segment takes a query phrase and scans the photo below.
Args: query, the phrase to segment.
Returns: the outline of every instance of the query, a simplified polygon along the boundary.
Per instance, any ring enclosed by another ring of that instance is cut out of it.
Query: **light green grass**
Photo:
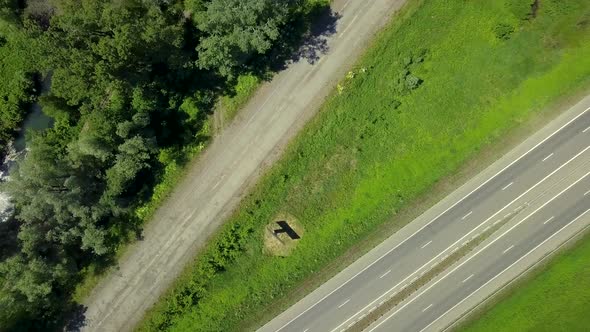
[[[455,1],[431,0],[423,2],[411,1],[402,18],[386,28],[353,70],[355,74],[340,83],[341,93],[335,92],[316,117],[289,147],[281,161],[276,164],[242,203],[238,210],[173,287],[147,316],[140,330],[207,331],[240,331],[253,324],[252,318],[264,316],[280,299],[384,223],[399,223],[394,215],[411,201],[428,191],[437,181],[454,172],[481,149],[559,98],[590,85],[590,30],[585,22],[590,16],[590,3],[572,0],[544,0],[535,19],[524,22],[504,0]],[[262,230],[272,217],[282,212],[295,216],[305,228],[305,235],[291,256],[284,258],[266,256],[262,250]],[[397,78],[406,77],[405,68],[425,82],[416,89],[404,95]],[[497,39],[495,29],[499,24],[512,26],[514,33],[506,40]],[[423,63],[417,58],[426,50]],[[405,65],[412,58],[413,64]]]
[[[229,95],[225,95],[220,98],[220,111],[222,112],[223,122],[229,122],[234,118],[240,108],[245,105],[250,98],[261,84],[261,79],[255,75],[249,74],[244,74],[237,78],[234,94]]]
[[[461,329],[462,332],[497,332],[504,331],[565,332],[588,331],[590,324],[590,273],[590,235],[586,235],[576,246],[560,254],[552,260],[550,264],[532,278],[528,278],[518,283],[518,288],[514,288],[492,308],[478,319]]]

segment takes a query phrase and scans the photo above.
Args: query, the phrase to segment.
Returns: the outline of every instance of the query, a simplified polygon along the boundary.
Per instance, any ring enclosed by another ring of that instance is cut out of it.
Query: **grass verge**
[[[260,85],[262,81],[261,78],[252,74],[245,74],[238,77],[236,81],[235,92],[233,95],[225,95],[220,98],[219,107],[220,117],[221,117],[220,121],[222,124],[231,121],[235,116],[240,108],[244,106]]]
[[[288,148],[284,156],[243,202],[234,215],[172,288],[147,316],[140,330],[211,331],[244,330],[245,326],[254,327],[267,312],[275,311],[282,298],[383,225],[403,226],[396,214],[427,192],[440,180],[452,174],[489,144],[500,141],[504,135],[561,97],[590,84],[590,36],[589,31],[590,2],[546,0],[533,10],[533,1],[506,0],[465,2],[432,1],[411,1],[402,15],[379,35],[375,43],[328,100],[320,113]],[[306,233],[291,256],[283,258],[264,255],[262,244],[264,226],[278,213],[288,213],[296,217],[306,229]]]
[[[530,275],[511,286],[494,301],[489,311],[479,311],[471,318],[460,326],[458,330],[463,332],[506,331],[586,331],[590,325],[590,288],[584,286],[590,284],[590,233],[586,233],[583,238],[577,241],[574,246],[558,254],[548,263],[539,267]]]

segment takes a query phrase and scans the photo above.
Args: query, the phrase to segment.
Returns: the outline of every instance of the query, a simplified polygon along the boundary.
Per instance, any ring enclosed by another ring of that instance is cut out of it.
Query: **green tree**
[[[14,24],[18,22],[18,18],[20,14],[21,9],[19,7],[19,0],[0,0],[0,19],[6,22]]]
[[[237,67],[244,63],[255,54],[264,54],[280,36],[280,30],[287,20],[290,11],[297,1],[293,0],[213,0],[204,4],[205,10],[202,9],[200,3],[193,2],[189,4],[198,8],[188,8],[194,11],[194,20],[197,27],[205,34],[197,48],[199,56],[198,63],[201,68],[218,70],[224,76],[232,76]]]

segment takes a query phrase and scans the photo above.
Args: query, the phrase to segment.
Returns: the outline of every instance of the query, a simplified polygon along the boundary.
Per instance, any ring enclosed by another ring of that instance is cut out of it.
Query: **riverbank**
[[[7,141],[6,146],[0,148],[0,183],[8,181],[11,169],[15,166],[18,161],[26,155],[26,133],[30,130],[38,131],[50,128],[53,124],[53,120],[44,114],[41,107],[37,102],[34,102],[27,107],[26,115],[15,135],[13,140]],[[12,205],[10,202],[10,197],[0,191],[0,222],[7,221],[12,215]],[[40,93],[45,93],[50,90],[51,79],[51,75],[47,75],[41,83]]]

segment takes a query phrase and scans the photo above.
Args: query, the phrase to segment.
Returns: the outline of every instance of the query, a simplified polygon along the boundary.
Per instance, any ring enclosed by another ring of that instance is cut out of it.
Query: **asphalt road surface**
[[[373,36],[406,0],[335,0],[332,5],[334,15],[324,18],[314,30],[316,34],[302,50],[300,59],[290,64],[270,82],[264,85],[222,134],[215,139],[195,164],[191,166],[185,179],[155,215],[144,231],[144,238],[130,247],[119,261],[119,268],[102,280],[85,302],[87,307],[83,331],[130,331],[140,320],[145,312],[169,286],[208,238],[222,223],[236,206],[242,196],[256,180],[267,166],[276,160],[287,143],[308,119],[315,114],[325,97],[364,49]]]
[[[518,221],[500,232],[498,236],[484,245],[462,262],[445,273],[434,282],[429,285],[374,324],[368,331],[425,331],[442,316],[480,288],[502,275],[503,271],[511,267],[527,257],[528,253],[543,245],[548,240],[559,234],[573,223],[590,223],[590,194],[584,194],[590,191],[590,158],[586,158],[586,164],[580,162],[577,168],[570,169],[571,173],[562,182],[543,194],[532,211],[524,213]]]
[[[440,330],[450,314],[457,316],[469,309],[466,305],[467,299],[475,300],[482,285],[501,287],[502,275],[507,268],[529,261],[532,248],[541,253],[549,240],[555,241],[563,230],[573,225],[590,224],[590,127],[590,97],[587,97],[452,194],[312,293],[263,327],[260,331],[344,331],[368,315],[393,296],[433,268],[451,254],[467,244],[469,240],[496,225],[504,225],[474,251],[399,304],[368,328],[372,331],[421,331],[425,329]]]

